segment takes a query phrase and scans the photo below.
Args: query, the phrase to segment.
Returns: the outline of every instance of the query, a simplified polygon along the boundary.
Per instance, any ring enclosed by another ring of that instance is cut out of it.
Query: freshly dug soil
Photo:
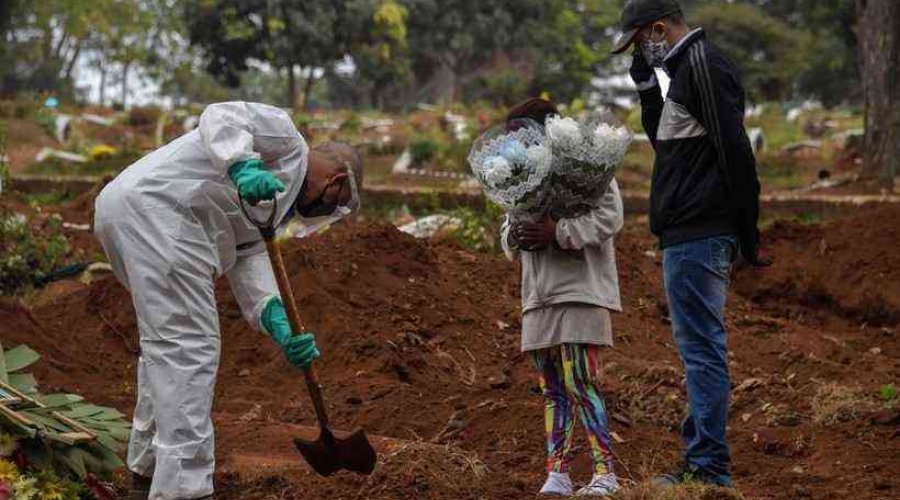
[[[327,479],[315,477],[291,446],[292,436],[315,437],[314,418],[300,374],[289,366],[273,342],[247,327],[224,281],[218,291],[223,347],[214,414],[218,429],[219,493],[222,498],[471,499],[533,498],[544,477],[542,404],[529,361],[518,350],[519,311],[517,266],[496,256],[473,253],[449,242],[423,242],[380,224],[349,223],[314,239],[286,243],[285,258],[306,326],[317,334],[324,356],[318,366],[335,428],[365,427],[380,453],[380,466],[369,479],[342,473]],[[773,244],[776,267],[761,272],[747,269],[738,272],[728,311],[734,393],[730,429],[736,486],[749,498],[891,498],[897,496],[900,447],[895,416],[877,396],[880,386],[898,381],[900,344],[889,314],[860,328],[863,306],[874,297],[893,308],[888,283],[898,267],[884,262],[882,285],[841,294],[840,283],[867,284],[854,273],[869,273],[874,267],[852,264],[890,252],[897,240],[852,232],[869,216],[853,222],[838,221],[818,227],[779,225],[765,235]],[[674,464],[681,449],[676,431],[685,406],[682,371],[671,337],[655,243],[642,224],[631,221],[616,243],[625,313],[614,316],[616,346],[604,355],[604,384],[619,463],[618,472],[627,485],[642,481]],[[42,383],[129,411],[133,405],[137,334],[130,296],[111,278],[43,299],[29,312],[22,304],[0,303],[0,339],[5,345],[26,342],[45,356],[34,372]],[[780,289],[775,285],[791,278],[803,285],[817,279],[840,306],[829,307],[803,300],[800,286]],[[818,232],[826,237],[828,254],[821,265],[803,253]],[[590,478],[581,431],[573,475],[579,483]],[[898,217],[879,216],[882,230],[897,233]],[[844,275],[832,281],[824,261]]]
[[[757,302],[773,305],[780,314],[798,313],[802,310],[829,315],[838,312],[842,316],[875,326],[895,326],[900,320],[900,253],[896,250],[900,239],[900,206],[889,205],[882,208],[864,211],[853,216],[831,220],[815,225],[803,225],[791,222],[778,222],[765,234],[765,241],[776,262],[775,266],[763,273],[743,273],[737,284],[737,289]]]

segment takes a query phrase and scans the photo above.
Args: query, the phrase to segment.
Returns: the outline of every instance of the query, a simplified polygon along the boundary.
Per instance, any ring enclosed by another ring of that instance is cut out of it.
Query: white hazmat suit
[[[263,104],[234,102],[209,105],[201,116],[198,128],[162,147],[127,168],[103,189],[95,203],[95,233],[111,262],[116,276],[132,294],[140,335],[141,355],[138,368],[138,395],[129,447],[128,466],[134,473],[153,478],[150,500],[196,499],[213,493],[214,456],[214,430],[210,414],[220,350],[219,326],[213,281],[225,273],[247,321],[258,330],[260,315],[268,300],[279,293],[259,232],[242,214],[236,188],[226,172],[233,163],[250,159],[262,159],[287,188],[278,195],[276,222],[281,222],[300,192],[307,170],[308,146],[286,112]],[[265,208],[259,207],[258,218],[265,220]]]

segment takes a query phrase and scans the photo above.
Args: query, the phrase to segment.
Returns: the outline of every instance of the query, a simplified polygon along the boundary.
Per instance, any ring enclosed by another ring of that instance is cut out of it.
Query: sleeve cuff
[[[270,294],[258,303],[254,309],[253,313],[257,319],[257,325],[259,330],[265,334],[272,336],[272,332],[269,332],[264,323],[264,313],[270,301],[274,298],[280,297],[275,294]]]
[[[559,247],[564,250],[569,250],[573,249],[566,219],[558,219],[556,226],[556,241]]]
[[[644,82],[635,82],[635,85],[638,91],[639,92],[643,92],[652,89],[658,85],[658,81],[655,75],[652,75],[650,79]]]

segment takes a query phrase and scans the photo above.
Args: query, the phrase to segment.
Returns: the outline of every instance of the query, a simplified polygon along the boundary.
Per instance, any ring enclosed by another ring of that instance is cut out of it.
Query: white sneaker
[[[610,496],[617,492],[620,488],[616,475],[612,473],[600,475],[595,474],[589,484],[578,490],[575,496],[593,496],[597,497]]]
[[[572,496],[573,492],[572,482],[568,473],[564,473],[550,472],[546,481],[540,491],[540,494],[545,495],[563,496],[565,497]]]

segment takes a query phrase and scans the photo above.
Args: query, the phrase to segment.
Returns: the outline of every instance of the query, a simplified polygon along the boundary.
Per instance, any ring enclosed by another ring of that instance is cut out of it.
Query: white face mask
[[[650,67],[656,68],[663,67],[663,63],[671,48],[665,37],[664,37],[659,41],[654,42],[649,37],[641,43],[641,51],[646,61]]]

